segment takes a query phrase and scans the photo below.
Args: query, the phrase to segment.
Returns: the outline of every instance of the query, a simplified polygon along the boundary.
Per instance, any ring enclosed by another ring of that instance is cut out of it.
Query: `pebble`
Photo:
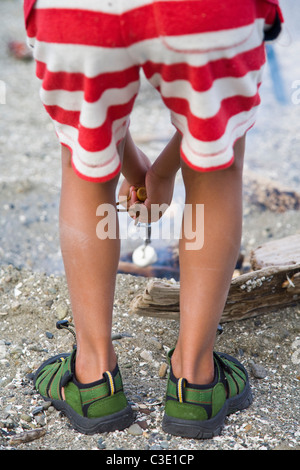
[[[56,308],[56,315],[59,320],[62,320],[66,318],[69,310],[67,305],[63,303],[60,303]]]
[[[166,441],[162,441],[161,440],[160,445],[162,448],[163,449],[168,449],[169,447],[169,443]]]
[[[143,350],[140,354],[141,358],[148,362],[152,362],[153,360],[153,358],[152,353],[146,350]]]
[[[42,406],[43,410],[50,410],[51,412],[52,408],[54,409],[51,404],[51,401],[46,401],[44,402],[43,402]],[[51,411],[50,409],[51,407]]]
[[[39,406],[35,407],[32,411],[33,416],[38,415],[40,413],[44,410],[43,406]]]
[[[20,419],[26,422],[26,423],[30,423],[32,420],[31,416],[27,414],[23,413],[20,415]]]
[[[128,433],[135,436],[139,436],[143,434],[143,430],[137,423],[133,423],[128,429]]]
[[[99,441],[98,439],[97,445],[98,449],[102,450],[105,449],[106,449],[106,444],[104,440],[102,439],[104,438],[99,438]]]
[[[162,363],[160,366],[159,371],[159,376],[160,378],[164,378],[166,375],[168,369],[168,365],[166,363]]]
[[[259,364],[257,364],[252,361],[250,363],[250,368],[252,373],[255,378],[263,379],[264,378],[268,375],[268,371],[262,366]]]
[[[38,426],[42,427],[46,426],[46,416],[43,414],[35,416],[35,420]]]

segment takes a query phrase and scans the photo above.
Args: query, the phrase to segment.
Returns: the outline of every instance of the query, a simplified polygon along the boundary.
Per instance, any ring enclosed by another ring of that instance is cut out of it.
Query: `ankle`
[[[213,382],[215,374],[213,355],[211,352],[197,355],[185,354],[182,355],[175,350],[171,360],[172,370],[175,377],[178,378],[182,377],[186,379],[189,383],[201,385],[205,385]]]
[[[78,349],[76,356],[75,367],[75,372],[76,378],[79,382],[84,384],[93,382],[102,379],[104,372],[108,371],[112,371],[116,366],[117,362],[117,358],[112,347],[108,350],[110,351],[104,350],[100,352],[95,350],[89,351],[83,349]]]

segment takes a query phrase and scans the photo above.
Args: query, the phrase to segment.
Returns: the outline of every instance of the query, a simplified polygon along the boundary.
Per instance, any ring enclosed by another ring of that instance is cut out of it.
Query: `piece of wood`
[[[236,277],[232,280],[226,304],[221,318],[221,322],[234,321],[252,317],[283,307],[296,304],[300,302],[300,263],[289,266],[271,266]],[[144,292],[132,300],[130,311],[135,314],[143,316],[154,317],[165,319],[179,319],[179,308],[180,284],[178,283],[154,279],[149,282]]]
[[[300,234],[294,234],[294,235],[279,239],[270,241],[259,246],[255,249],[251,251],[250,258],[250,262],[252,270],[256,270],[271,266],[279,266],[299,264],[300,262]]]
[[[300,210],[300,194],[295,190],[283,185],[278,182],[254,172],[248,170],[244,172],[244,196],[245,200],[252,204],[258,205],[274,212],[284,212],[288,210]]]

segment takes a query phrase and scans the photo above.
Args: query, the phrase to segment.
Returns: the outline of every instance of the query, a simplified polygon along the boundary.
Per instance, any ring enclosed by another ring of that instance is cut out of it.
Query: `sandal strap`
[[[215,362],[219,365],[220,380],[224,384],[228,398],[232,397],[231,396],[239,394],[244,388],[246,384],[247,380],[247,374],[244,368],[232,358],[229,359],[227,355],[222,353],[214,353]]]

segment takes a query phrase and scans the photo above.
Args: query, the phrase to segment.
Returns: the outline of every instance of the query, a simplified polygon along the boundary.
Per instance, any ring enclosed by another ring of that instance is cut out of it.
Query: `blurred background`
[[[0,264],[12,264],[16,267],[56,274],[63,273],[58,234],[58,213],[60,186],[60,150],[53,127],[40,102],[39,95],[39,84],[35,76],[35,66],[28,53],[22,46],[26,41],[23,23],[22,0],[0,0]],[[262,103],[256,125],[248,134],[245,170],[270,179],[297,192],[300,186],[300,6],[297,0],[282,0],[281,4],[285,19],[284,31],[279,39],[267,47],[268,61],[261,90]],[[164,108],[158,95],[143,78],[141,92],[136,102],[131,121],[131,131],[136,142],[153,161],[174,132],[169,120],[168,111]],[[263,241],[299,232],[300,228],[299,211],[294,209],[278,213],[260,205],[252,205],[245,201],[243,249],[246,253]],[[156,267],[166,266],[165,276],[176,278],[177,266],[176,250],[178,234],[176,226],[170,231],[171,237],[161,238],[162,223],[172,227],[179,215],[184,202],[184,190],[179,172],[175,189],[173,209],[160,222],[152,226],[152,244],[158,255],[158,260],[148,273],[157,275]],[[130,263],[133,250],[142,243],[145,233],[143,227],[135,228],[127,214],[120,214],[122,245],[122,261]]]

